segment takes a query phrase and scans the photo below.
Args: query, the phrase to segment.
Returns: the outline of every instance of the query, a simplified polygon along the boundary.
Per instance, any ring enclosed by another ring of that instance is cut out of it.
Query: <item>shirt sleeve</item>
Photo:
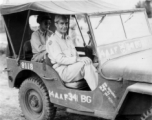
[[[46,46],[41,44],[40,38],[38,34],[34,32],[32,35],[31,40],[31,44],[34,49],[39,52],[41,52],[45,50],[46,50]]]
[[[49,40],[46,45],[47,49],[47,51],[50,55],[51,56],[52,56],[56,63],[65,65],[69,65],[75,63],[76,61],[76,56],[70,57],[71,56],[66,56],[62,51],[59,45],[56,41]]]

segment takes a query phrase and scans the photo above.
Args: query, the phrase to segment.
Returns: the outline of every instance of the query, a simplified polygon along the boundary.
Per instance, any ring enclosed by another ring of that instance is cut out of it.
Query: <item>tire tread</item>
[[[46,112],[44,117],[46,117],[42,119],[45,120],[52,120],[55,116],[56,112],[56,108],[54,106],[50,101],[50,99],[48,91],[45,85],[41,79],[37,77],[34,76],[34,77],[27,78],[21,85],[19,92],[19,101],[21,109],[22,109],[21,104],[21,99],[20,95],[22,94],[22,89],[24,89],[24,88],[27,83],[31,83],[36,85],[36,86],[40,88],[40,89],[43,94],[43,99],[44,97],[43,101],[44,99],[46,104],[45,107],[45,112]]]

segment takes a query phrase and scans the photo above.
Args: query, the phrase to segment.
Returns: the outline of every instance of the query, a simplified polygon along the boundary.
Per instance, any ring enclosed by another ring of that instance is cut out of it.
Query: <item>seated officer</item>
[[[63,15],[56,15],[54,20],[56,28],[56,32],[50,37],[46,44],[46,51],[48,52],[48,56],[50,59],[53,65],[53,67],[58,73],[62,80],[65,82],[77,81],[83,78],[86,80],[91,90],[93,90],[97,87],[98,83],[98,76],[97,71],[93,65],[91,59],[87,57],[80,57],[78,56],[74,45],[73,44],[73,43],[69,36],[67,36],[68,24],[68,17]]]
[[[46,50],[46,45],[45,47],[47,39],[52,35],[52,31],[49,30],[50,24],[51,24],[51,20],[50,16],[46,15],[39,15],[37,19],[37,21],[40,25],[39,29],[36,31],[32,33],[31,40],[32,51],[34,55],[33,56],[32,60],[35,61],[39,62],[43,62],[44,58],[45,60]]]

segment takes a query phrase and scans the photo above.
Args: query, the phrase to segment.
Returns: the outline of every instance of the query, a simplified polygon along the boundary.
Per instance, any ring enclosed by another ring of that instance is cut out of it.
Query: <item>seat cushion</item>
[[[26,41],[24,44],[23,49],[24,55],[24,59],[27,60],[31,60],[31,59],[33,56],[32,49],[30,41]]]
[[[48,52],[46,55],[45,62],[46,64],[52,67],[53,65],[51,62],[50,58],[48,56]]]
[[[69,88],[76,89],[84,89],[89,88],[88,83],[87,85],[86,80],[82,79],[81,80],[67,83],[64,82],[64,85]]]

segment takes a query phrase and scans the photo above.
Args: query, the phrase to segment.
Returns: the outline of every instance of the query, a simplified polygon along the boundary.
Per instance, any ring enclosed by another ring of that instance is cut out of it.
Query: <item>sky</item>
[[[134,8],[134,7],[137,3],[139,0],[109,0],[105,0],[105,1],[110,3],[115,4],[118,6],[120,6],[126,8],[126,7],[129,8]],[[4,3],[2,2],[6,0],[0,0],[0,4]],[[142,0],[140,0],[140,1],[144,1]],[[10,0],[10,1],[11,1],[12,0]]]
[[[144,1],[142,0],[105,0],[105,1],[110,3],[115,4],[122,7],[133,8],[138,2],[139,1]]]
[[[4,3],[3,2],[3,0],[0,0],[0,4]]]

